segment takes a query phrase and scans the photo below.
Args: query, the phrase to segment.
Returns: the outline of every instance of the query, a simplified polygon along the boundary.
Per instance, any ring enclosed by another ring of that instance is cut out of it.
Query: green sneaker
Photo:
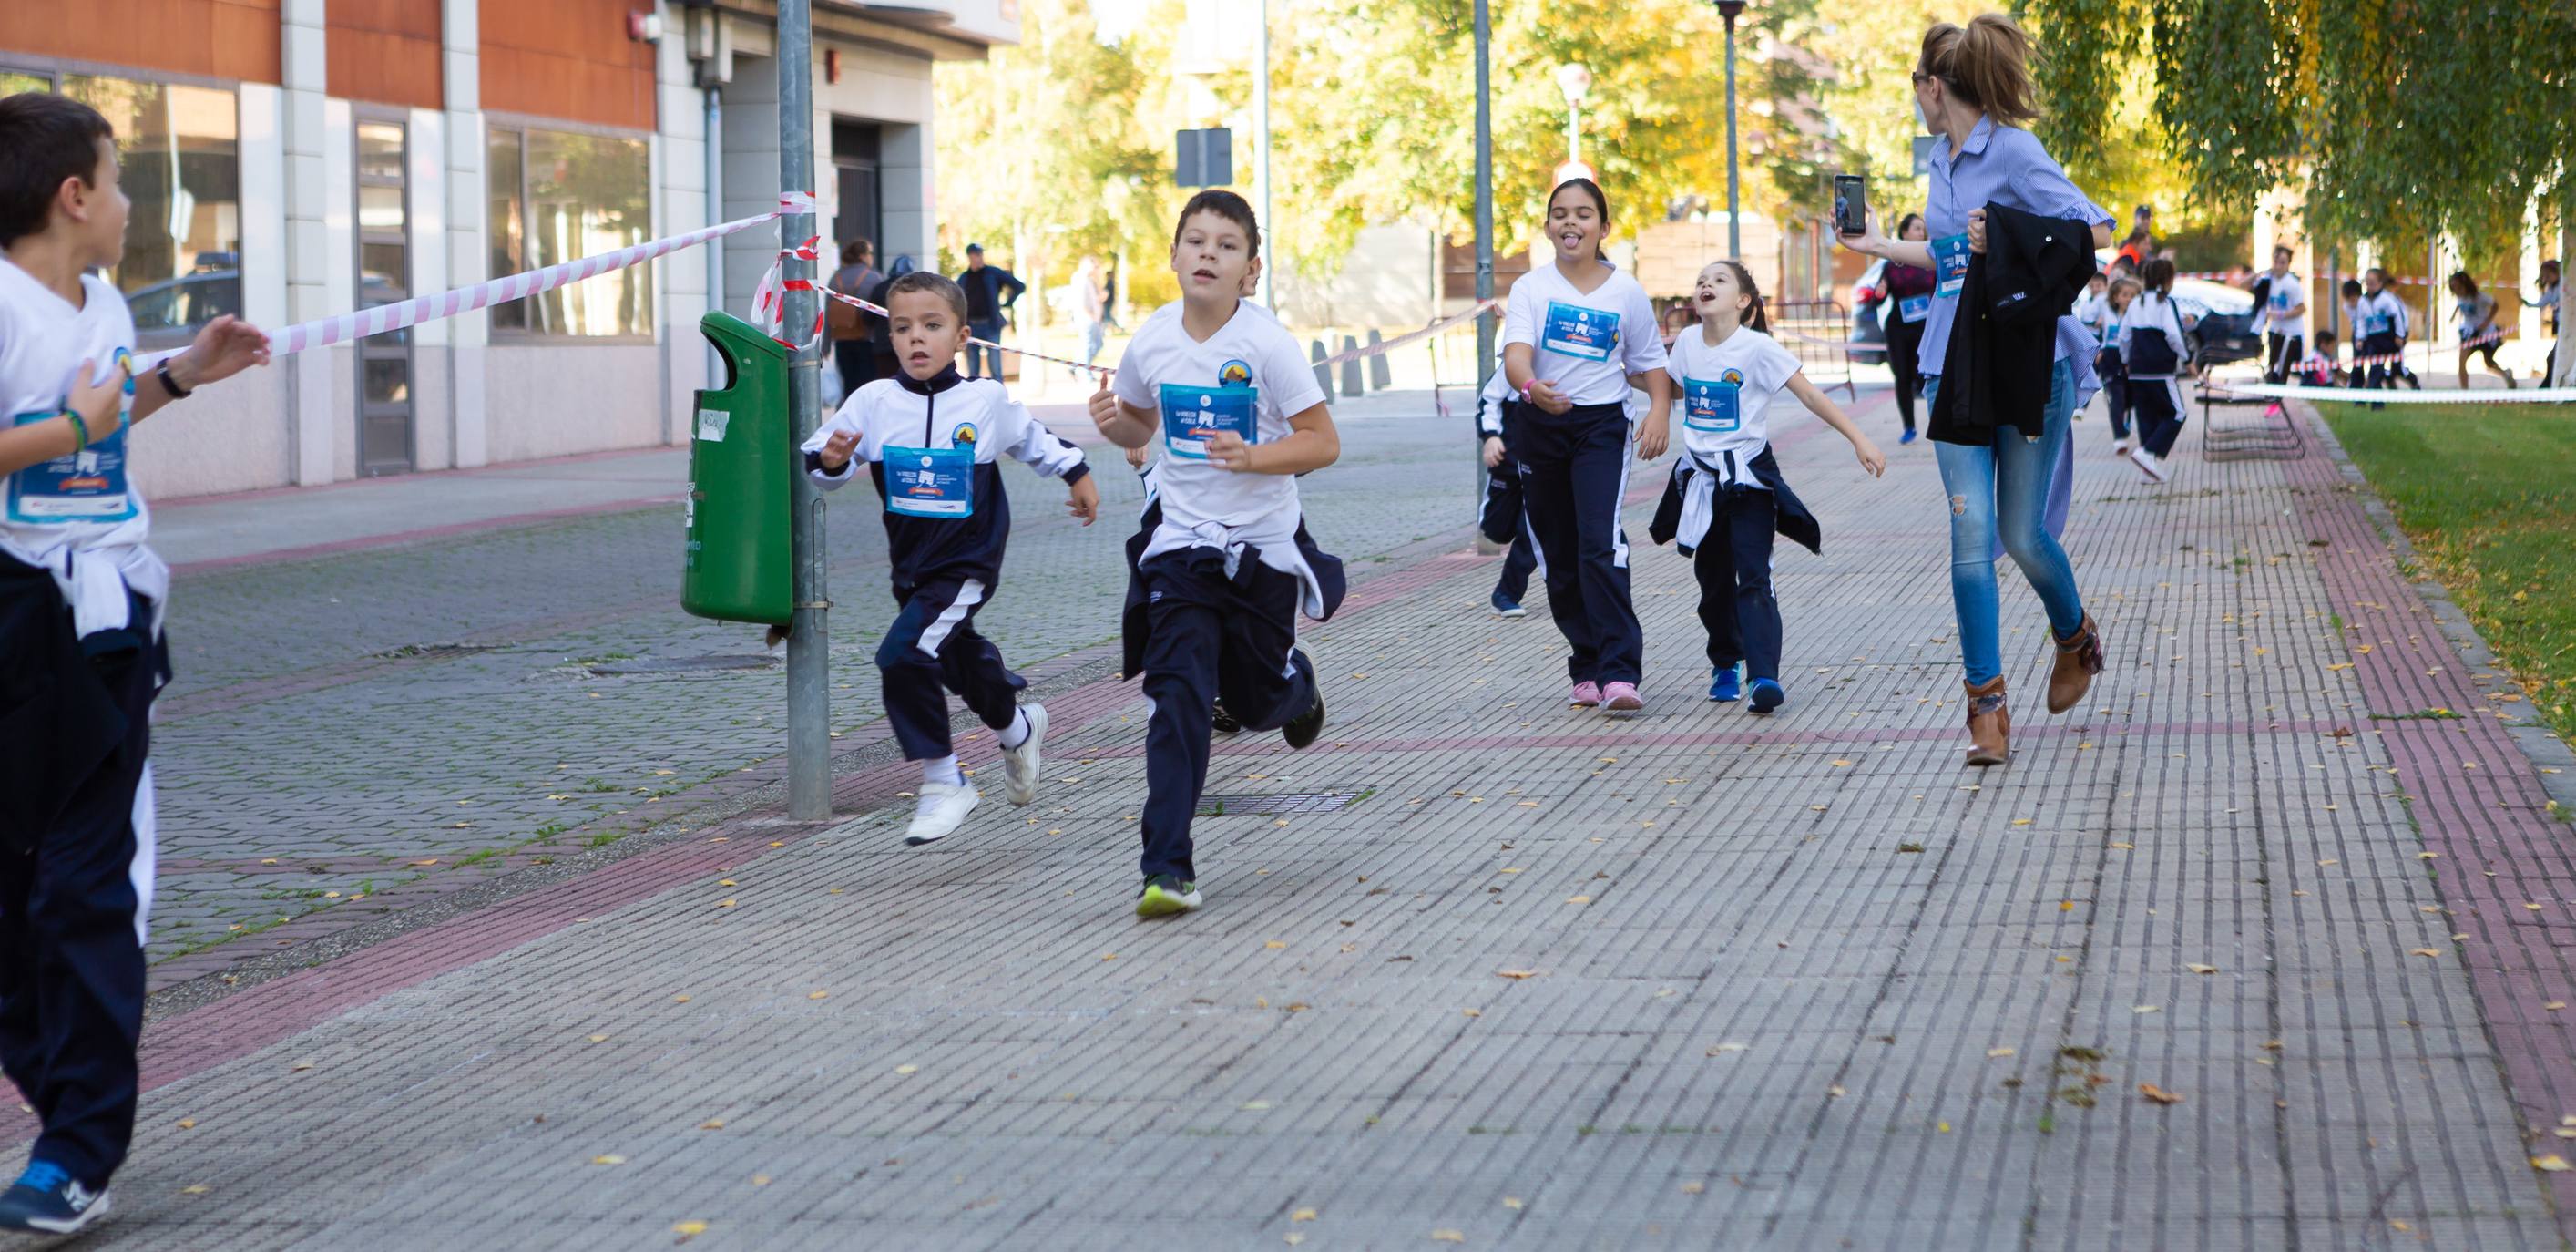
[[[1185,882],[1168,875],[1159,875],[1147,879],[1135,907],[1136,916],[1149,919],[1176,915],[1197,909],[1203,902],[1194,882]]]

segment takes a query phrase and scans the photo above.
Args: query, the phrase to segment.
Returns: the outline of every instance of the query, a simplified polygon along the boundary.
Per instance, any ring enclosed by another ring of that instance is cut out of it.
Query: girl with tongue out
[[[1575,177],[1559,185],[1549,197],[1542,231],[1555,250],[1554,264],[1533,270],[1515,282],[1506,307],[1504,357],[1509,384],[1524,399],[1513,452],[1523,478],[1525,516],[1542,554],[1551,616],[1571,646],[1569,704],[1618,714],[1641,711],[1642,630],[1630,596],[1629,545],[1619,520],[1630,468],[1630,441],[1647,461],[1666,451],[1671,390],[1664,348],[1651,302],[1634,278],[1609,264],[1599,249],[1611,217],[1605,195],[1591,179]],[[1632,389],[1645,391],[1649,409],[1632,431],[1625,404]]]

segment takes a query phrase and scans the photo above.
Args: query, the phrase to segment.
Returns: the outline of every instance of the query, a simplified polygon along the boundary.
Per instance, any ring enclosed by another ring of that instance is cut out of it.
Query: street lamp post
[[[1591,170],[1582,163],[1580,151],[1580,132],[1581,106],[1593,81],[1591,72],[1580,63],[1568,63],[1559,67],[1556,78],[1568,108],[1568,157],[1566,169],[1559,172],[1558,182],[1577,176],[1588,176]]]
[[[1740,261],[1742,256],[1740,225],[1740,207],[1737,129],[1735,36],[1737,20],[1746,7],[1747,0],[1714,0],[1726,25],[1725,64],[1727,137],[1727,186],[1729,254]]]

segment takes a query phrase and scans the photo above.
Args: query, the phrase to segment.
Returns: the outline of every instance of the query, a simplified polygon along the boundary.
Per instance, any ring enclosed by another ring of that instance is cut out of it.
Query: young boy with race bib
[[[0,1065],[42,1125],[25,1170],[0,1198],[0,1229],[69,1235],[107,1214],[109,1180],[129,1152],[139,1088],[137,1054],[146,988],[145,934],[155,865],[155,799],[149,752],[152,703],[170,677],[164,624],[170,570],[146,545],[150,512],[128,478],[128,427],[200,387],[268,361],[267,337],[227,314],[205,325],[188,349],[139,372],[132,362],[135,324],[117,287],[91,271],[120,263],[130,210],[109,123],[91,107],[49,92],[0,97],[0,420],[0,695],[0,1009]]]
[[[1070,512],[1086,527],[1096,519],[1099,494],[1082,455],[1009,398],[999,379],[963,379],[954,364],[968,337],[967,302],[953,279],[919,270],[894,280],[882,300],[900,372],[858,388],[802,446],[807,470],[826,490],[844,486],[865,463],[882,497],[897,616],[878,646],[884,706],[906,760],[921,762],[923,779],[905,843],[923,845],[954,832],[979,802],[953,751],[947,694],[953,690],[997,737],[1003,752],[1004,786],[1011,803],[1024,806],[1034,800],[1048,715],[1042,705],[1017,702],[1026,681],[1007,667],[997,647],[974,630],[973,616],[997,588],[1011,517],[998,463],[1005,454],[1068,484]]]
[[[1749,711],[1768,715],[1786,700],[1780,674],[1783,628],[1771,577],[1774,532],[1820,552],[1820,526],[1783,478],[1769,444],[1767,413],[1774,396],[1785,389],[1850,442],[1862,466],[1875,478],[1886,465],[1878,448],[1802,372],[1798,359],[1770,337],[1762,298],[1747,269],[1730,259],[1705,266],[1695,281],[1699,326],[1672,343],[1666,369],[1681,397],[1684,455],[1676,468],[1650,531],[1656,542],[1676,541],[1677,551],[1693,558],[1700,594],[1697,613],[1708,634],[1712,701],[1733,702],[1750,692]]]
[[[1141,673],[1149,702],[1138,917],[1155,918],[1185,913],[1202,905],[1190,834],[1211,754],[1210,707],[1217,698],[1246,731],[1278,730],[1293,749],[1311,745],[1324,725],[1324,706],[1313,663],[1295,645],[1297,614],[1326,621],[1345,590],[1339,561],[1317,550],[1306,530],[1295,476],[1333,464],[1339,437],[1309,363],[1279,321],[1240,293],[1258,266],[1260,229],[1250,206],[1234,192],[1207,189],[1184,205],[1169,257],[1183,298],[1154,312],[1131,339],[1111,387],[1092,396],[1090,414],[1104,437],[1125,449],[1162,441],[1155,481],[1160,522],[1131,542],[1131,585],[1122,625],[1125,676]]]

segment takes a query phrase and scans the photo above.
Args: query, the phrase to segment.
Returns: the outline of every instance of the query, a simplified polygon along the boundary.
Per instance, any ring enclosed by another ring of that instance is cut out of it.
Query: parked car
[[[138,332],[192,328],[222,315],[241,313],[242,291],[240,273],[236,268],[193,273],[136,289],[127,302]]]
[[[1849,359],[1856,364],[1884,364],[1887,358],[1882,306],[1886,293],[1880,285],[1887,262],[1883,258],[1875,261],[1853,284],[1850,303],[1852,310],[1849,334]]]
[[[2184,322],[2194,370],[2203,371],[2214,365],[2260,358],[2264,350],[2257,322],[2255,300],[2249,291],[2220,283],[2197,279],[2178,279],[2174,285],[2173,300]]]

